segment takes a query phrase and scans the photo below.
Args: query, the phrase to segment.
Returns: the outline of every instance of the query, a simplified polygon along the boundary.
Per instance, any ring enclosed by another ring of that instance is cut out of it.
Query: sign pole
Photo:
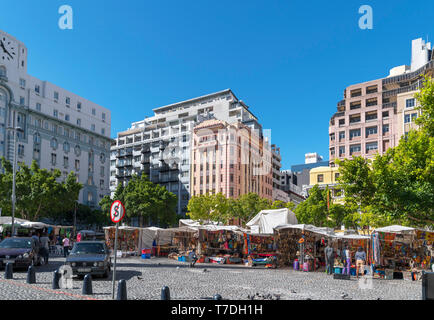
[[[116,273],[117,255],[117,250],[118,232],[118,227],[119,223],[117,223],[116,226],[115,236],[114,253],[114,264],[112,280],[112,298],[114,301],[115,293]]]

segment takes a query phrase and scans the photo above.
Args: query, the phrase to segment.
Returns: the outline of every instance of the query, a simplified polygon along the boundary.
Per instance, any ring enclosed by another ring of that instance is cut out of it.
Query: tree
[[[417,123],[420,127],[416,130],[412,130],[405,136],[401,138],[398,146],[388,149],[384,155],[377,155],[372,162],[358,158],[339,162],[340,168],[340,177],[345,193],[345,200],[350,206],[359,205],[361,212],[360,223],[375,226],[394,223],[418,227],[434,226],[434,91],[434,83],[432,79],[427,78],[422,89],[416,96],[420,104],[421,116],[417,119]]]
[[[173,225],[176,220],[176,216],[177,196],[169,191],[164,187],[153,183],[144,175],[139,176],[135,175],[129,181],[126,186],[119,185],[114,195],[113,199],[107,196],[100,201],[100,205],[104,213],[110,215],[110,207],[113,201],[119,200],[125,205],[126,214],[127,218],[138,217],[141,225],[156,224],[162,226]]]
[[[73,209],[82,185],[76,181],[75,175],[72,171],[64,181],[59,182],[61,175],[60,170],[55,170],[51,172],[45,169],[40,169],[36,161],[33,161],[30,168],[23,163],[19,163],[19,168],[16,173],[16,212],[17,216],[25,219],[36,221],[41,217],[52,217],[62,211],[68,211]],[[6,214],[11,214],[11,203],[13,167],[4,157],[0,160],[5,173],[0,174],[0,206],[4,209]]]
[[[310,224],[321,227],[326,224],[328,211],[327,208],[327,195],[328,189],[322,191],[317,184],[309,191],[309,197],[305,201],[298,205],[295,211],[298,223],[305,224]]]

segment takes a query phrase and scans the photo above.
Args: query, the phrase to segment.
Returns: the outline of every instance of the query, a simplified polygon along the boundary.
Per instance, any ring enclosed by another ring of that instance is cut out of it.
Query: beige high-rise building
[[[260,133],[238,121],[230,124],[221,120],[207,120],[195,126],[193,133],[191,181],[191,188],[192,196],[196,195],[221,193],[227,197],[236,198],[250,192],[256,193],[263,198],[272,199],[273,187],[272,164],[272,156],[271,147],[267,141],[257,133]]]
[[[391,69],[388,77],[348,86],[344,91],[344,99],[338,103],[337,112],[332,116],[329,126],[329,147],[330,165],[334,166],[336,159],[352,158],[358,156],[371,158],[378,153],[382,154],[389,148],[397,145],[402,135],[407,133],[418,113],[414,110],[415,102],[413,98],[415,93],[421,86],[424,75],[433,75],[434,68],[433,51],[430,44],[420,38],[412,41],[412,58],[410,66],[399,66]]]

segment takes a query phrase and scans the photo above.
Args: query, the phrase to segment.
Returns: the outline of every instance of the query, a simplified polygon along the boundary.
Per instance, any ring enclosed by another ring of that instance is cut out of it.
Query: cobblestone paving
[[[197,264],[195,268],[189,268],[187,263],[179,262],[165,258],[153,258],[148,261],[133,257],[129,258],[118,259],[117,280],[125,279],[127,283],[128,299],[134,300],[141,299],[160,299],[162,286],[169,286],[172,299],[182,299],[189,300],[210,299],[218,292],[224,299],[239,300],[245,300],[253,296],[278,297],[283,300],[322,300],[326,299],[341,300],[347,299],[360,300],[421,300],[421,281],[414,282],[405,280],[388,280],[372,279],[372,288],[366,289],[361,288],[358,281],[354,277],[350,280],[335,280],[323,273],[312,272],[306,273],[285,269],[270,270],[259,267],[251,268],[240,265]],[[92,283],[94,295],[82,295],[82,280],[74,278],[73,289],[51,290],[53,271],[64,264],[64,258],[55,258],[50,260],[49,265],[37,267],[36,285],[26,284],[26,270],[15,271],[13,280],[4,280],[4,269],[0,274],[0,300],[14,299],[35,300],[111,299],[111,290],[112,286],[111,277],[107,279],[94,278]]]

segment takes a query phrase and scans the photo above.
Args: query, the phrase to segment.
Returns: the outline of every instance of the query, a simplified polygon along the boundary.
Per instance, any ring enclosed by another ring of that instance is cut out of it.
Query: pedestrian
[[[49,239],[46,233],[43,233],[41,238],[40,236],[40,240],[41,250],[40,248],[41,255],[44,259],[44,263],[47,264],[48,264],[49,256]]]
[[[190,261],[190,267],[192,267],[193,268],[198,259],[195,251],[197,250],[194,248],[193,248],[189,255]]]
[[[32,232],[32,236],[31,238],[33,239],[35,247],[35,250],[38,255],[40,254],[40,244],[39,235],[36,234],[36,232]]]
[[[327,241],[326,243],[325,254],[326,268],[327,274],[333,274],[334,260],[334,250]]]
[[[69,252],[70,241],[66,234],[65,235],[62,241],[63,245],[64,253],[64,257],[66,258],[68,256]]]
[[[362,247],[359,247],[357,252],[355,253],[356,267],[356,273],[357,279],[359,276],[359,270],[362,270],[362,275],[364,275],[364,266],[366,262],[366,254]]]
[[[348,245],[345,245],[345,247],[343,251],[344,268],[344,272],[342,273],[350,275],[351,261],[352,263],[351,257],[351,253],[348,247]]]

